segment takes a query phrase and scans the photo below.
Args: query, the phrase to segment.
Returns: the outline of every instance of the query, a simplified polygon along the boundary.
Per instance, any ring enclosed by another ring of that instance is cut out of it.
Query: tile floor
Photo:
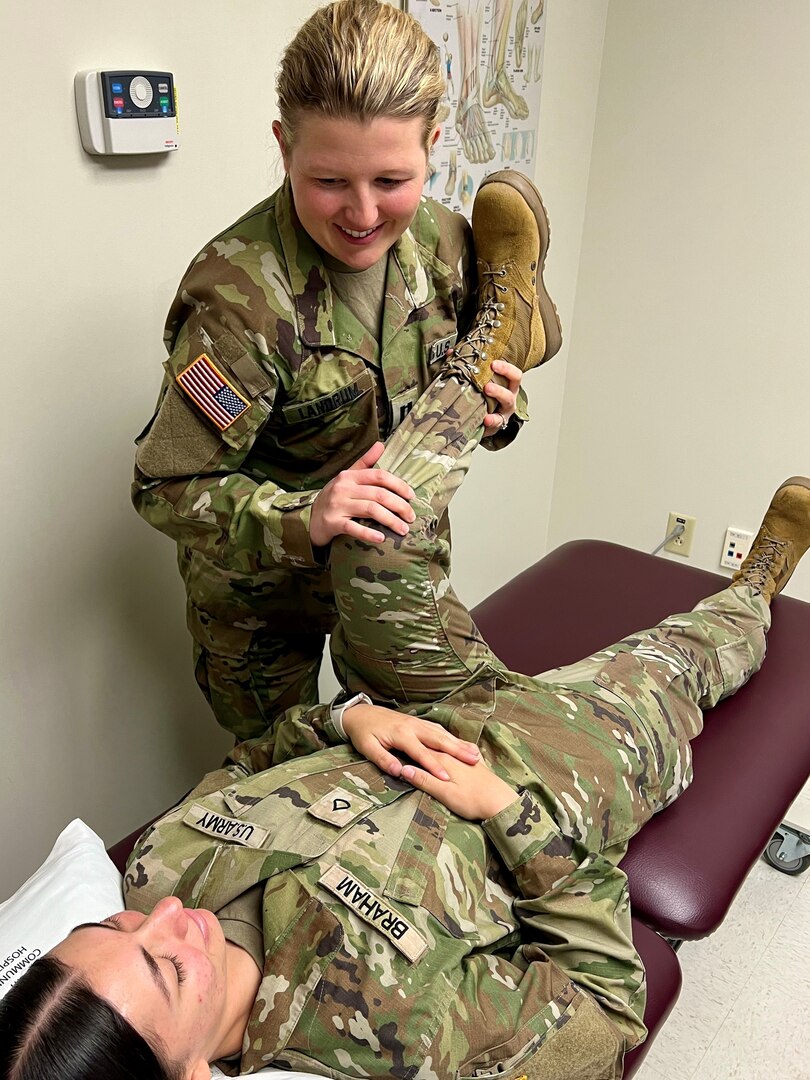
[[[636,1075],[636,1080],[810,1080],[810,869],[796,878],[780,873],[761,860],[755,866],[720,929],[708,939],[683,944],[678,954],[683,972],[683,986],[679,1000]],[[810,829],[810,781],[785,817],[793,824]]]

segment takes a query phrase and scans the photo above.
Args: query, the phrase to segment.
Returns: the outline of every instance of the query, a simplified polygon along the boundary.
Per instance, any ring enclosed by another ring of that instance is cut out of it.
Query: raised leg
[[[377,466],[394,472],[413,487],[416,519],[405,538],[389,534],[382,545],[369,545],[345,536],[333,540],[330,566],[340,623],[331,636],[332,655],[338,677],[351,690],[364,690],[378,700],[429,703],[449,693],[493,665],[502,668],[482,639],[468,612],[455,595],[448,578],[448,541],[439,528],[440,519],[468,470],[471,456],[483,433],[484,396],[465,379],[450,373],[437,379],[392,436]]]

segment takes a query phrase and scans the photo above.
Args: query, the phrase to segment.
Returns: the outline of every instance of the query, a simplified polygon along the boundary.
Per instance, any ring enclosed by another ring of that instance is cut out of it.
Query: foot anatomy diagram
[[[439,49],[446,91],[438,114],[443,133],[433,152],[434,172],[430,172],[430,191],[444,203],[468,213],[472,195],[486,174],[507,164],[528,172],[533,171],[540,95],[545,27],[544,0],[409,0],[408,9],[422,24]]]

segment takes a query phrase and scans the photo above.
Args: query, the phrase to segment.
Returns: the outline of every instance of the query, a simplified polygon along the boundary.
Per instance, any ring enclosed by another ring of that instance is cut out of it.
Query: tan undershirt
[[[387,254],[366,270],[355,270],[324,252],[323,259],[332,286],[339,299],[355,316],[376,341],[380,342],[388,258]]]
[[[222,929],[226,941],[245,950],[256,964],[260,973],[264,972],[264,941],[262,925],[262,904],[264,883],[259,883],[221,908],[215,913]],[[238,1068],[241,1052],[230,1057],[221,1059],[220,1063]]]
[[[257,884],[218,910],[216,916],[221,926],[226,940],[244,949],[255,962],[260,972],[264,970],[264,945],[262,919],[263,884]]]

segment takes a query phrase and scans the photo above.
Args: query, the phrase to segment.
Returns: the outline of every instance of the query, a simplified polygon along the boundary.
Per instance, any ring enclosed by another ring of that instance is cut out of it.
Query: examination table
[[[810,604],[782,596],[775,599],[766,663],[743,689],[708,713],[704,731],[693,743],[695,779],[689,789],[634,837],[622,865],[628,876],[632,901],[634,940],[647,969],[648,997],[645,1020],[650,1032],[647,1042],[626,1056],[624,1078],[632,1077],[677,999],[681,983],[680,967],[672,944],[709,935],[719,926],[740,886],[810,774]],[[671,614],[688,610],[700,599],[728,585],[728,578],[611,543],[589,540],[566,543],[506,584],[474,609],[475,620],[496,654],[513,670],[533,675],[578,660]],[[121,868],[141,829],[112,848],[110,854]]]

